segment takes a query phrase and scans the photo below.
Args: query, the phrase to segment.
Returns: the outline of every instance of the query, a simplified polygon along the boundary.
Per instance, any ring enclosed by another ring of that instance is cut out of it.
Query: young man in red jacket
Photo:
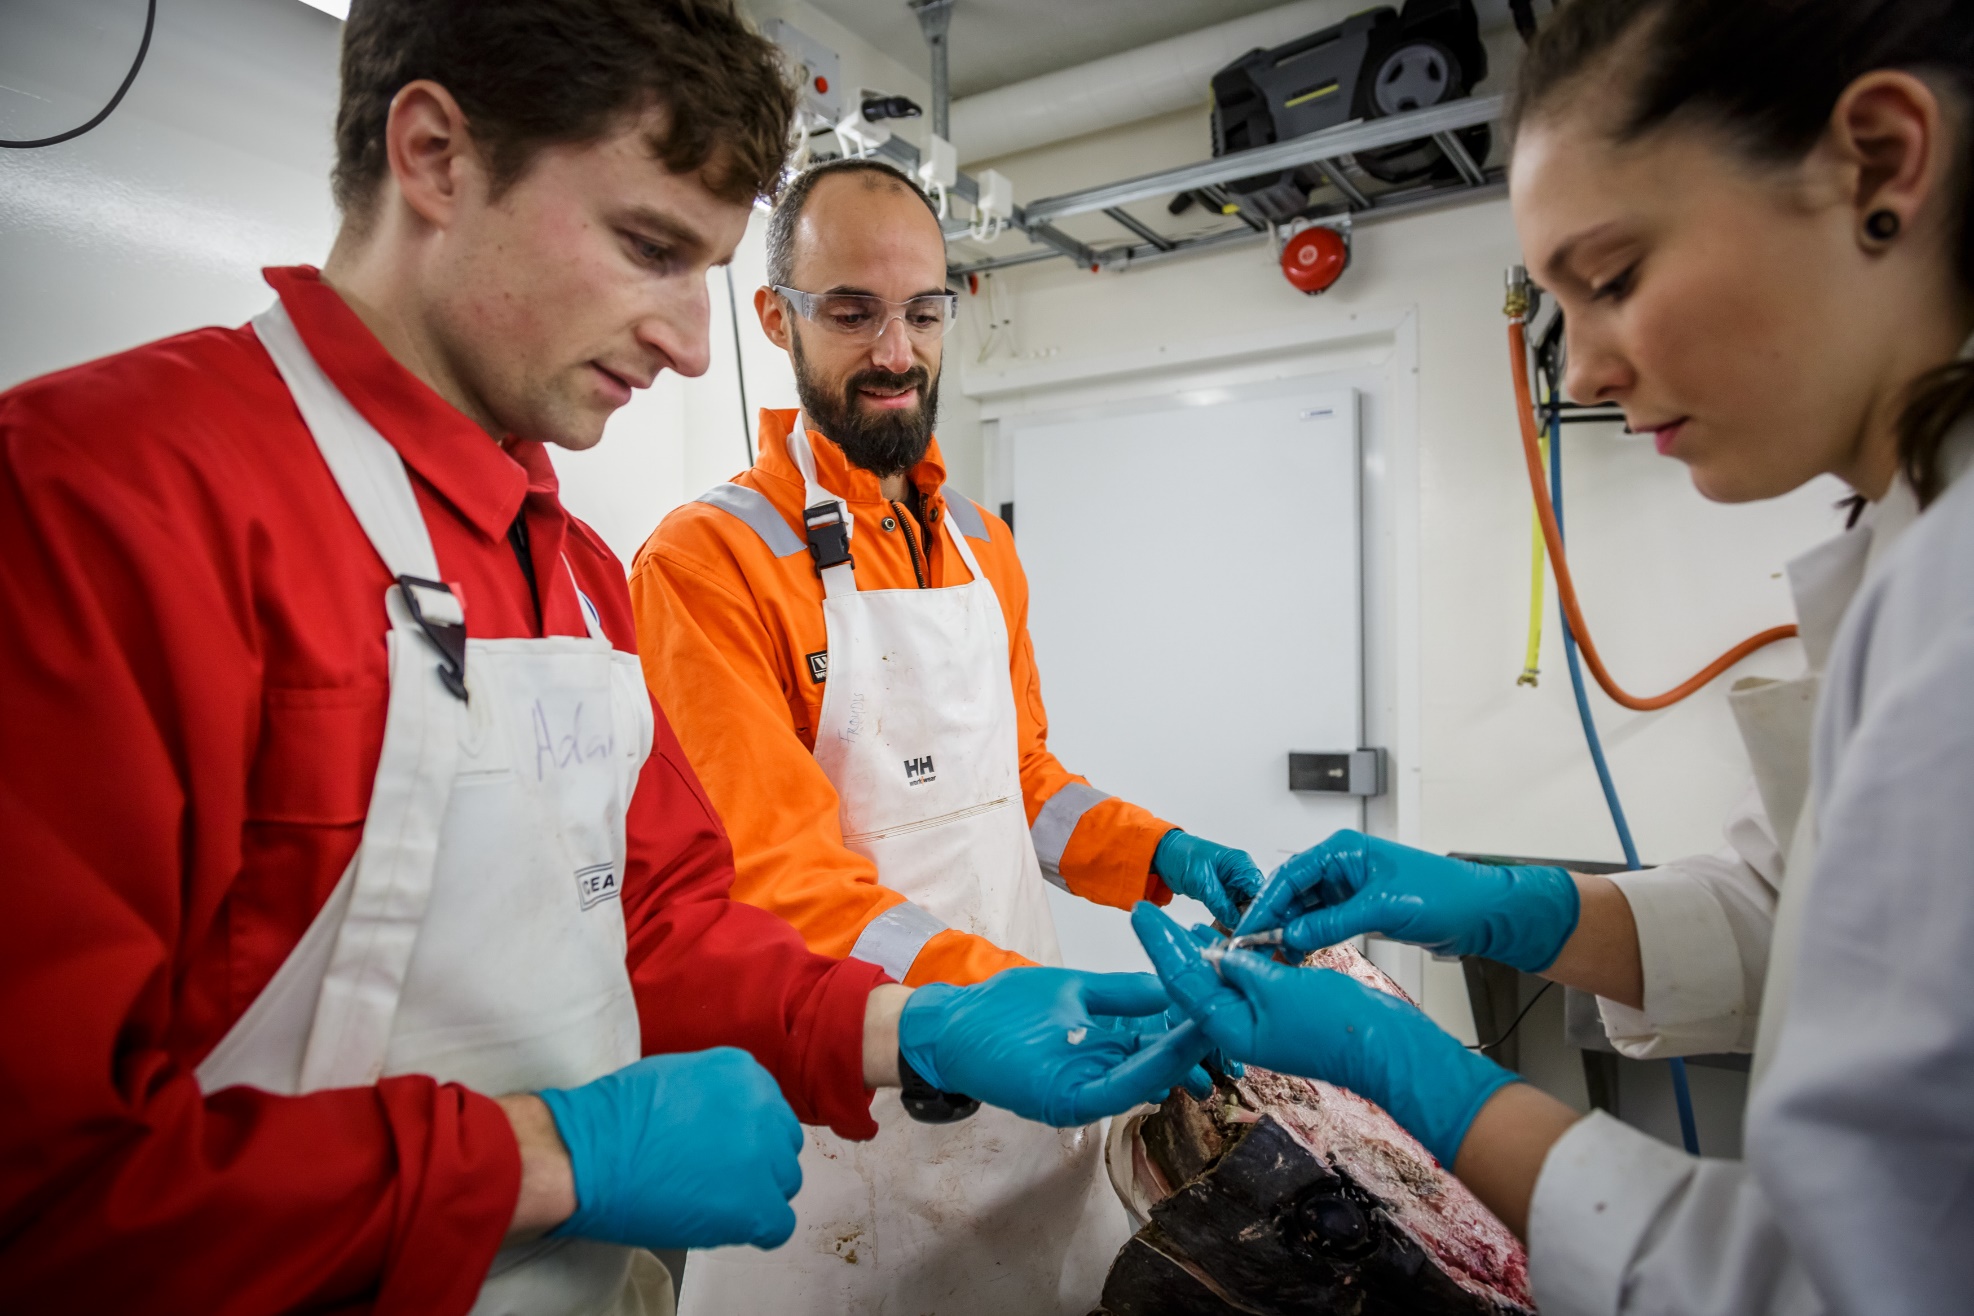
[[[902,1083],[914,1115],[953,1117],[971,1096],[1064,1125],[1130,1106],[1184,1076],[1204,1044],[1110,1017],[1163,1014],[1156,981],[1028,970],[977,987],[906,990],[867,963],[814,956],[785,922],[727,898],[733,863],[723,830],[639,673],[622,566],[559,502],[545,443],[590,447],[610,413],[665,368],[695,376],[707,367],[705,274],[732,253],[753,200],[777,180],[792,106],[772,53],[720,0],[356,0],[345,34],[335,190],[346,221],[325,269],[269,270],[278,300],[248,328],[197,331],[28,383],[0,397],[0,873],[0,1309],[91,1311],[597,1312],[662,1308],[670,1284],[643,1248],[778,1243],[792,1230],[801,1119],[867,1138],[871,1088]]]

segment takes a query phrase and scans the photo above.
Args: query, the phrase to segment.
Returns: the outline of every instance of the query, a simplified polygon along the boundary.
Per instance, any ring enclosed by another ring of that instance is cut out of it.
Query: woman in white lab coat
[[[1516,102],[1511,197],[1529,268],[1567,312],[1570,394],[1615,403],[1714,500],[1773,498],[1831,472],[1864,500],[1851,531],[1790,565],[1810,671],[1799,681],[1743,684],[1730,696],[1755,766],[1759,801],[1735,816],[1725,853],[1611,881],[1544,868],[1482,869],[1348,832],[1285,865],[1241,924],[1243,932],[1282,924],[1297,949],[1371,930],[1439,949],[1485,955],[1597,992],[1613,1039],[1633,1055],[1753,1050],[1746,1162],[1694,1159],[1600,1114],[1585,1119],[1462,1047],[1415,1011],[1343,978],[1234,952],[1215,971],[1149,906],[1133,916],[1168,985],[1232,1055],[1345,1083],[1384,1105],[1530,1242],[1532,1282],[1544,1315],[1974,1312],[1974,478],[1974,364],[1963,350],[1974,327],[1974,4],[1949,0],[1567,0],[1528,53]]]

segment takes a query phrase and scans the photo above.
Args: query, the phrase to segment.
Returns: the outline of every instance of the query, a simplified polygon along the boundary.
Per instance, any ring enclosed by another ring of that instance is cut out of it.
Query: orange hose
[[[1760,649],[1798,634],[1796,625],[1774,627],[1742,641],[1685,682],[1652,698],[1634,696],[1619,686],[1604,665],[1584,621],[1541,460],[1534,404],[1528,377],[1526,335],[1522,318],[1510,319],[1509,333],[1513,375],[1525,456],[1534,504],[1548,552],[1559,599],[1579,648],[1597,684],[1619,705],[1640,712],[1662,709],[1691,696],[1739,661]]]

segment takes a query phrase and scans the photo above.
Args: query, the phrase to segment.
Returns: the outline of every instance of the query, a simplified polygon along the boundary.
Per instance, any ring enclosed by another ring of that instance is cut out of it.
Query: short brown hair
[[[774,193],[785,162],[796,101],[776,48],[747,25],[730,0],[353,0],[344,31],[333,184],[336,202],[349,220],[362,224],[387,169],[385,130],[391,101],[407,83],[424,78],[442,84],[461,106],[499,189],[511,184],[543,146],[600,139],[621,120],[656,106],[665,112],[666,126],[651,144],[655,157],[677,174],[699,171],[706,185],[721,198],[741,204]]]
[[[766,232],[767,272],[770,284],[788,285],[793,277],[795,229],[815,187],[823,178],[835,175],[863,174],[871,186],[894,184],[909,190],[923,202],[936,221],[940,219],[938,208],[916,181],[888,164],[865,157],[845,157],[821,162],[806,169],[791,181],[776,200]]]

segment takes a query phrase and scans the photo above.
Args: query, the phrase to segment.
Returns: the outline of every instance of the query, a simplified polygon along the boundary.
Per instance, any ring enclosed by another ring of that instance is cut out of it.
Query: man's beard
[[[881,478],[908,472],[922,460],[931,441],[936,414],[939,380],[919,364],[902,373],[864,369],[850,376],[836,393],[811,374],[797,333],[791,342],[800,402],[809,424],[837,444],[852,464]],[[867,385],[886,389],[911,388],[918,393],[919,406],[909,411],[869,411],[860,404],[859,389]]]

